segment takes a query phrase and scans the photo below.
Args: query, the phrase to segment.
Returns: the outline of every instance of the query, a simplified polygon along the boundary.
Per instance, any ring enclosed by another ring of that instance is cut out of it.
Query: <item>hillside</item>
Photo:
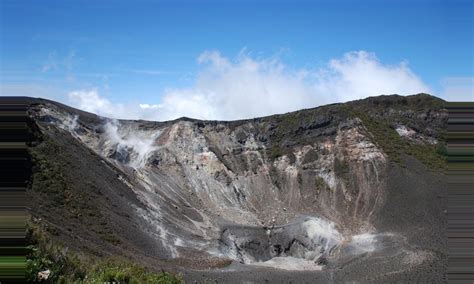
[[[250,281],[354,281],[369,282],[406,281],[441,282],[446,268],[446,246],[444,235],[446,224],[446,182],[443,176],[447,114],[442,100],[426,94],[404,97],[395,95],[374,97],[342,104],[335,104],[284,114],[239,121],[202,121],[185,118],[165,122],[112,120],[43,99],[30,99],[29,124],[32,135],[29,151],[31,156],[32,174],[28,191],[30,240],[50,262],[66,264],[54,271],[57,277],[83,278],[89,271],[88,264],[111,258],[135,263],[151,271],[181,272],[185,280]],[[63,259],[53,259],[58,250]]]

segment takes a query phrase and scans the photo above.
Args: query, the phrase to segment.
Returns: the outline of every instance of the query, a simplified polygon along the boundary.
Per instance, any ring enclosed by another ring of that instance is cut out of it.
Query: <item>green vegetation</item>
[[[299,112],[295,112],[293,113],[288,113],[280,117],[278,117],[277,126],[275,129],[275,133],[273,138],[275,142],[282,142],[282,141],[288,134],[293,132],[298,129],[300,125],[303,121]]]
[[[274,160],[283,155],[283,152],[280,146],[276,144],[275,144],[267,150],[268,157],[272,160]]]
[[[375,97],[349,103],[332,105],[310,110],[306,110],[273,117],[272,124],[271,146],[267,148],[267,154],[269,159],[273,160],[288,153],[286,145],[300,145],[314,143],[315,139],[310,139],[302,131],[318,117],[325,116],[336,116],[343,120],[347,117],[360,118],[375,142],[389,157],[394,162],[404,167],[401,156],[404,154],[413,156],[425,164],[428,168],[437,170],[444,169],[446,165],[445,159],[446,153],[444,142],[446,138],[446,132],[443,128],[442,119],[436,120],[438,124],[430,125],[437,134],[437,139],[441,142],[437,145],[421,144],[414,143],[400,137],[393,127],[393,123],[398,122],[415,129],[421,129],[427,126],[422,122],[424,117],[432,111],[442,111],[446,102],[442,100],[426,94],[417,95],[404,97],[395,95]]]
[[[174,275],[168,272],[163,271],[160,273],[149,272],[144,268],[137,265],[122,261],[112,260],[108,260],[96,264],[92,269],[90,274],[86,275],[85,280],[81,283],[109,283],[113,282],[122,283],[135,283],[139,284],[144,283],[168,283],[172,284],[185,283],[180,275]]]
[[[124,260],[111,258],[97,261],[92,265],[87,265],[82,262],[72,254],[63,249],[55,249],[55,253],[42,250],[34,246],[29,247],[30,252],[27,259],[26,276],[27,283],[42,283],[38,277],[38,273],[47,269],[50,271],[48,279],[52,283],[113,283],[111,282],[121,283],[184,283],[181,276],[172,274],[164,271],[159,273],[151,272],[140,266]]]
[[[130,261],[120,257],[96,257],[93,251],[84,251],[78,252],[70,250],[59,241],[55,236],[59,236],[65,230],[73,230],[73,226],[85,226],[90,232],[108,243],[116,245],[121,243],[99,208],[94,199],[95,194],[100,194],[94,183],[87,183],[87,190],[68,182],[71,178],[64,169],[72,166],[66,162],[71,160],[70,153],[61,151],[58,143],[45,136],[42,143],[29,149],[32,165],[32,177],[29,186],[30,194],[37,195],[41,202],[38,212],[52,216],[58,216],[67,221],[60,229],[51,223],[37,219],[29,220],[27,226],[27,236],[26,259],[7,260],[12,264],[23,265],[21,278],[26,277],[27,283],[45,283],[44,281],[40,281],[38,273],[49,269],[48,281],[46,283],[138,283],[183,283],[182,277],[173,275],[167,272],[152,272]]]
[[[436,152],[440,155],[445,157],[448,156],[448,153],[445,143],[441,142],[442,143],[437,143],[436,148]]]
[[[364,125],[373,137],[375,141],[392,160],[400,164],[401,164],[401,158],[400,154],[402,153],[405,143],[395,130],[391,128],[389,124],[383,121],[379,120],[375,120],[365,113],[354,113],[354,116],[359,117],[362,121]]]
[[[271,145],[267,150],[268,157],[272,160],[287,153],[286,144],[296,144],[300,145],[314,143],[314,139],[309,139],[307,135],[299,131],[312,124],[316,117],[327,116],[335,116],[342,120],[347,117],[360,118],[375,142],[389,157],[393,161],[403,167],[402,154],[412,155],[431,169],[440,170],[446,167],[445,157],[446,153],[444,145],[446,138],[446,132],[441,118],[433,120],[437,124],[429,126],[438,134],[436,138],[441,142],[437,145],[417,144],[400,137],[393,127],[394,122],[401,123],[411,128],[420,129],[427,126],[422,120],[432,111],[442,111],[446,103],[442,100],[427,94],[419,94],[412,96],[402,96],[394,95],[375,97],[343,104],[338,104],[276,116],[272,118],[272,125]]]
[[[385,153],[389,156],[391,160],[402,166],[403,166],[401,155],[405,154],[413,156],[423,163],[429,168],[434,169],[443,169],[446,167],[445,156],[441,145],[416,144],[408,141],[399,136],[397,132],[393,129],[388,121],[382,118],[378,118],[376,119],[364,112],[351,110],[352,115],[361,119],[364,125],[372,136],[376,144],[382,148]],[[440,142],[440,144],[444,144],[444,142]]]
[[[437,139],[441,142],[437,145],[421,144],[414,143],[400,137],[392,126],[396,122],[401,123],[411,128],[418,129],[426,128],[426,123],[421,123],[424,117],[432,111],[442,112],[445,107],[445,101],[427,94],[420,94],[404,97],[396,95],[384,96],[370,98],[341,105],[341,110],[348,113],[352,117],[357,117],[361,119],[364,125],[372,136],[373,140],[389,157],[393,161],[404,167],[402,160],[402,153],[413,156],[425,164],[428,168],[438,170],[445,169],[446,165],[445,156],[446,151],[443,148],[446,137],[446,133],[442,119],[436,120],[437,123],[429,126],[437,132]]]
[[[319,176],[316,176],[315,179],[315,188],[318,193],[322,190],[325,189],[329,189],[329,187],[323,178]]]
[[[121,258],[109,258],[101,259],[83,256],[79,257],[79,255],[59,245],[50,243],[48,233],[40,229],[38,225],[33,224],[29,224],[27,237],[29,242],[28,251],[26,262],[26,281],[29,283],[42,283],[38,277],[38,273],[42,271],[49,270],[48,283],[110,283],[114,282],[119,283],[185,283],[180,275],[175,275],[163,271],[159,273],[152,272],[136,264]]]
[[[443,154],[440,154],[437,150],[438,145],[423,145],[411,144],[405,147],[405,153],[413,156],[426,165],[429,169],[446,169],[446,159]]]

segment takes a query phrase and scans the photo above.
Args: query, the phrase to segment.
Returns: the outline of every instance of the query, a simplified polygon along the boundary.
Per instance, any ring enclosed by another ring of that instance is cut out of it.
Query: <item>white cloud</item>
[[[161,106],[159,105],[155,105],[157,104],[152,105],[148,104],[139,104],[139,107],[142,109],[157,109]]]
[[[123,117],[132,118],[127,114],[125,106],[121,104],[115,104],[111,102],[107,99],[103,97],[99,96],[97,89],[93,89],[89,90],[79,90],[71,92],[68,95],[69,103],[78,108],[85,111],[94,113],[103,116],[114,118],[118,118]],[[137,116],[137,113],[133,114]]]
[[[405,61],[395,65],[386,65],[380,62],[374,54],[363,51],[345,53],[342,58],[330,60],[325,66],[311,70],[289,68],[277,58],[263,59],[256,59],[242,53],[234,60],[225,57],[216,51],[207,51],[198,56],[198,63],[202,66],[193,85],[186,88],[173,88],[167,89],[157,104],[144,104],[127,106],[124,113],[124,105],[116,105],[98,95],[96,90],[74,92],[69,95],[78,107],[93,112],[114,117],[138,118],[154,120],[167,120],[184,116],[203,119],[235,119],[255,117],[313,107],[324,104],[351,100],[384,94],[396,94],[407,95],[431,90],[410,69]]]
[[[421,92],[431,93],[430,88],[423,83],[420,78],[413,73],[408,66],[408,62],[402,62],[397,65],[392,66],[382,64],[373,53],[369,53],[364,51],[346,53],[341,59],[334,59],[329,62],[328,66],[321,71],[317,76],[316,87],[317,93],[328,94],[335,97],[338,102],[357,99],[384,94],[393,94],[408,95]]]

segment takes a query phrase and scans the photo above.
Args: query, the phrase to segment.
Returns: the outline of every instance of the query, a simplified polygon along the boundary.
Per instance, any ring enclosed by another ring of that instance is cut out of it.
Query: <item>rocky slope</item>
[[[186,118],[165,122],[113,120],[86,113],[48,100],[32,99],[30,109],[31,125],[36,137],[30,149],[34,171],[29,192],[32,223],[45,231],[49,238],[85,255],[122,255],[155,269],[166,268],[183,269],[187,280],[217,279],[226,282],[233,280],[307,281],[317,279],[328,281],[387,281],[405,279],[442,281],[446,259],[444,236],[446,192],[442,174],[444,129],[447,117],[441,100],[425,94],[406,97],[382,96],[341,104],[330,105],[286,114],[239,121],[200,121]],[[251,271],[243,276],[235,271]]]

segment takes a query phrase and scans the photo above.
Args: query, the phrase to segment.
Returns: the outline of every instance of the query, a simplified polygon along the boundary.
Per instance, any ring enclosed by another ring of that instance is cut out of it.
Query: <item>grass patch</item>
[[[50,272],[47,283],[82,283],[86,284],[95,283],[184,283],[181,275],[175,275],[165,271],[159,272],[152,272],[141,266],[119,257],[101,259],[78,255],[64,247],[51,242],[49,233],[43,230],[36,224],[30,223],[27,228],[27,240],[29,244],[27,248],[26,266],[24,275],[28,283],[46,283],[38,278],[38,273],[42,271],[49,270]]]
[[[159,273],[151,272],[140,266],[120,260],[108,259],[110,260],[103,261],[95,265],[90,271],[82,283],[128,283],[132,284],[151,283],[163,283],[178,284],[185,283],[181,275],[176,275],[163,271]]]

